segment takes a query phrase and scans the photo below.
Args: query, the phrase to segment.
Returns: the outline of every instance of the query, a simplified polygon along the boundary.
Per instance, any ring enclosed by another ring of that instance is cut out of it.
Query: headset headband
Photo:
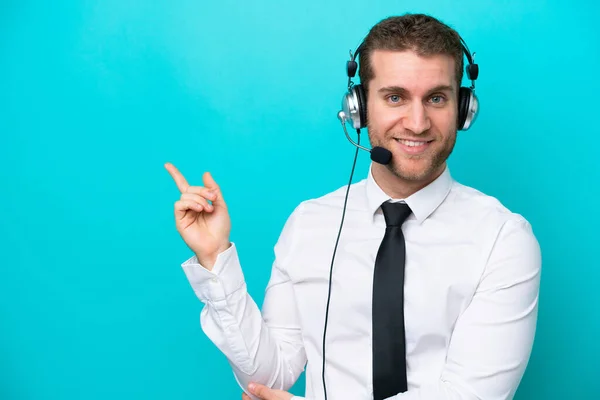
[[[475,80],[477,79],[479,71],[478,65],[474,63],[474,59],[475,53],[471,54],[466,43],[463,38],[459,36],[461,42],[461,46],[468,62],[466,69],[466,73],[468,78],[472,82],[471,89],[475,89]],[[348,86],[349,90],[353,84],[351,80],[355,75],[358,68],[358,65],[356,61],[356,58],[361,51],[364,46],[364,39],[357,48],[355,52],[350,51],[350,59],[347,63]]]

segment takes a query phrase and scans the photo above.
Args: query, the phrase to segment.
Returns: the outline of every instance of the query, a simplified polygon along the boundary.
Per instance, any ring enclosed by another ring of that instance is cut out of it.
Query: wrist
[[[227,242],[218,247],[216,251],[210,254],[205,254],[201,255],[196,252],[196,257],[201,265],[208,270],[211,271],[213,268],[219,255],[229,249],[231,244],[228,240]]]
[[[228,240],[225,242],[220,246],[219,247],[215,253],[215,260],[217,256],[222,253],[229,249],[231,246],[231,242]]]

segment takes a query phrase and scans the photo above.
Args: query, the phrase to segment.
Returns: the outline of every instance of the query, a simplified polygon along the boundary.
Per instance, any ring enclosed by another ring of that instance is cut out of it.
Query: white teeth
[[[413,141],[404,140],[400,140],[398,139],[399,142],[410,147],[413,147],[423,145],[427,143],[428,142],[423,141],[419,142]]]

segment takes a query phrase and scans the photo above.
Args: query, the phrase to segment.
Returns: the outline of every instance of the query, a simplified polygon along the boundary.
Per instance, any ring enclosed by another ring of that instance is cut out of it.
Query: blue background
[[[314,0],[299,2],[263,1],[69,1],[55,2],[3,0],[0,5],[0,397],[4,399],[239,399],[241,394],[224,357],[203,334],[198,321],[201,308],[179,266],[190,254],[174,227],[173,204],[180,196],[163,164],[170,160],[197,186],[204,171],[211,171],[225,194],[232,215],[232,239],[237,243],[250,292],[260,306],[270,272],[273,246],[288,215],[299,202],[331,191],[347,183],[354,152],[335,118],[346,83],[344,68],[348,55],[374,23],[387,16],[411,11],[431,13],[456,28],[475,52],[481,69],[477,89],[483,109],[474,127],[460,135],[449,165],[456,180],[494,196],[530,220],[543,249],[543,273],[538,331],[530,364],[516,398],[521,399],[600,398],[600,338],[597,198],[600,179],[598,113],[600,57],[599,9],[591,1],[398,1]],[[361,152],[354,181],[366,176],[369,157]],[[303,379],[293,392],[303,394]]]

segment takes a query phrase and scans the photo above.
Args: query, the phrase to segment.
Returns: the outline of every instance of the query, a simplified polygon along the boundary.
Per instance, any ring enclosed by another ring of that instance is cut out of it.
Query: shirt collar
[[[404,199],[394,199],[387,195],[375,181],[372,174],[372,163],[371,163],[365,187],[369,211],[374,215],[379,209],[382,203],[390,200],[394,201],[401,200],[408,204],[418,222],[421,223],[432,214],[434,210],[443,202],[450,190],[453,180],[447,165],[442,174],[427,186]]]

